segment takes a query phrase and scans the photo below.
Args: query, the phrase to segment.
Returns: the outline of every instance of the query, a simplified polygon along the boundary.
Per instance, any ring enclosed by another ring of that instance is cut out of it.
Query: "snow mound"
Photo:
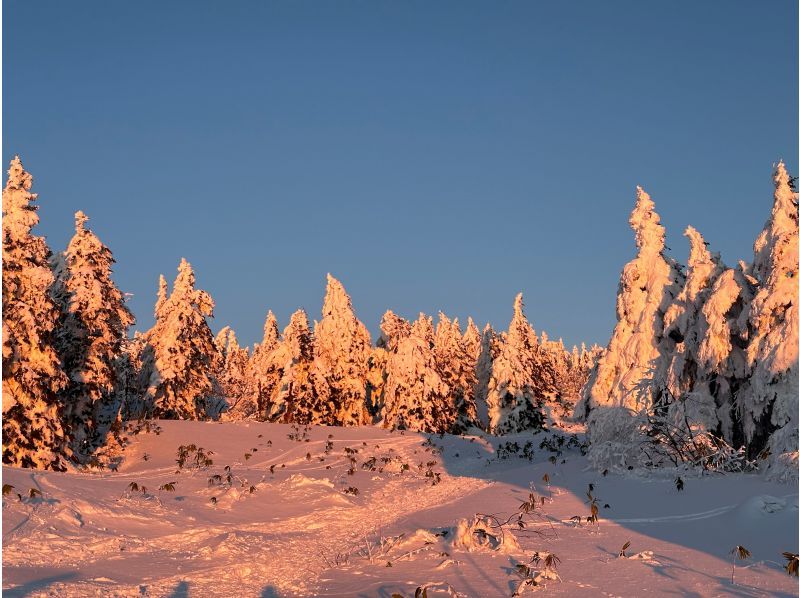
[[[299,488],[311,486],[320,486],[334,489],[335,486],[328,477],[317,479],[310,478],[302,474],[294,474],[286,480],[285,484],[290,487],[295,488]]]
[[[516,538],[510,531],[496,528],[487,517],[477,515],[469,519],[460,519],[455,529],[452,544],[454,549],[470,552],[488,552],[495,551],[507,554],[519,553],[522,551]]]
[[[773,516],[785,517],[787,515],[793,518],[797,518],[798,501],[797,496],[781,498],[768,495],[759,495],[751,498],[740,504],[734,511],[736,517],[741,520],[746,521],[750,521],[759,520]]]

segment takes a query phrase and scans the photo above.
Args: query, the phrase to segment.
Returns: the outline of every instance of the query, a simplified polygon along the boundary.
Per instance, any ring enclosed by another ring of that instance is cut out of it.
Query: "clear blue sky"
[[[328,270],[343,281],[361,318],[374,334],[387,307],[407,317],[438,311],[506,328],[516,292],[523,291],[531,324],[569,342],[607,342],[613,324],[618,274],[636,250],[627,221],[638,183],[653,194],[675,256],[683,261],[689,250],[682,230],[692,223],[728,263],[752,258],[752,243],[771,209],[771,164],[781,157],[797,173],[797,5],[795,1],[424,2],[410,1],[159,2],[6,0],[3,4],[3,162],[19,152],[40,196],[41,233],[55,250],[63,250],[73,230],[73,213],[81,208],[117,258],[116,281],[131,294],[139,329],[150,327],[159,272],[173,279],[182,255],[194,265],[199,283],[217,302],[214,330],[230,323],[245,344],[259,339],[266,309],[273,308],[283,327],[299,305],[318,319]]]

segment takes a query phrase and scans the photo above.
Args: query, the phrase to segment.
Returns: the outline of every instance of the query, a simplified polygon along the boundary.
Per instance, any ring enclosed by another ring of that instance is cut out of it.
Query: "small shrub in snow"
[[[786,561],[785,569],[788,574],[797,577],[798,575],[798,554],[793,553],[789,552],[782,552],[783,556]]]
[[[736,560],[745,560],[751,557],[750,551],[741,545],[736,545],[730,552],[732,556],[732,568],[731,583],[734,584],[735,568]]]

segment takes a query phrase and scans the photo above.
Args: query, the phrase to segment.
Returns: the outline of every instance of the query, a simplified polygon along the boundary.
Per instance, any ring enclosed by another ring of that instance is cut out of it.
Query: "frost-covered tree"
[[[796,477],[798,446],[798,195],[786,170],[784,163],[780,161],[774,175],[775,190],[772,212],[754,246],[753,276],[758,281],[759,287],[752,301],[749,316],[750,339],[747,350],[748,364],[751,370],[747,385],[739,394],[737,401],[743,422],[744,434],[751,449],[759,450],[766,444],[772,457],[770,463],[793,469]]]
[[[111,278],[114,259],[110,250],[86,225],[88,219],[82,211],[75,213],[75,233],[61,259],[57,271],[58,302],[62,313],[61,323],[57,333],[58,347],[69,382],[63,393],[66,403],[66,416],[73,442],[73,452],[78,459],[84,460],[104,443],[106,434],[120,413],[121,401],[117,393],[120,383],[118,376],[122,346],[135,319],[126,306],[124,297]]]
[[[478,423],[482,429],[489,429],[489,407],[488,403],[489,391],[489,384],[492,377],[493,362],[499,354],[499,344],[497,336],[490,324],[487,323],[481,335],[481,340],[475,368],[475,376],[476,380],[474,393],[476,406],[476,412]]]
[[[324,418],[324,423],[331,425],[363,425],[370,419],[366,404],[367,381],[371,351],[371,340],[368,330],[355,316],[350,298],[339,281],[328,273],[326,296],[323,304],[321,321],[314,328],[314,374],[321,404],[330,405],[330,412]]]
[[[371,352],[367,380],[367,399],[368,409],[372,418],[382,420],[385,408],[385,392],[388,373],[387,369],[390,357],[395,354],[400,341],[410,335],[411,325],[408,321],[395,314],[391,310],[387,310],[382,318],[380,326],[381,332],[375,347]]]
[[[725,269],[718,254],[711,254],[701,234],[690,225],[684,233],[690,242],[690,251],[686,274],[685,284],[664,315],[664,334],[675,344],[671,347],[662,349],[662,367],[658,368],[653,384],[660,399],[660,407],[668,409],[670,424],[683,429],[688,436],[698,432],[715,432],[719,426],[716,403],[714,374],[706,370],[699,357],[700,344],[708,325],[703,309],[713,291],[715,282]]]
[[[492,433],[501,434],[531,429],[540,429],[545,424],[542,411],[543,397],[536,392],[537,382],[535,376],[538,346],[538,340],[524,313],[521,293],[516,296],[514,307],[514,314],[508,330],[499,340],[499,352],[493,360],[487,399],[489,423],[488,428]]]
[[[226,417],[231,420],[252,419],[262,421],[266,420],[270,402],[279,385],[284,363],[280,362],[276,353],[280,343],[280,334],[275,316],[270,309],[267,315],[264,326],[262,342],[255,344],[252,354],[247,363],[245,375],[246,385],[243,397],[226,413]]]
[[[482,338],[481,333],[477,326],[471,317],[469,316],[467,326],[463,335],[462,340],[465,349],[472,362],[474,368],[480,355]]]
[[[248,365],[250,357],[247,349],[239,346],[235,333],[230,327],[226,326],[220,331],[215,339],[215,344],[219,357],[219,362],[217,367],[216,380],[221,395],[225,400],[229,409],[236,409],[242,401],[247,401],[248,385]]]
[[[401,333],[389,336],[387,346],[395,348],[388,358],[384,398],[383,426],[392,429],[404,429],[433,433],[446,432],[448,425],[445,403],[448,389],[438,374],[433,350],[434,342],[434,331],[431,318],[421,313],[416,322],[412,325],[408,334],[404,334],[404,326],[396,318],[384,319],[388,323],[400,325],[390,328]]]
[[[381,330],[381,334],[377,342],[377,346],[385,349],[389,352],[395,352],[400,341],[408,336],[411,332],[411,324],[407,321],[390,310],[387,310],[382,318],[380,326]]]
[[[744,438],[735,404],[735,398],[749,375],[750,370],[747,359],[748,319],[756,281],[748,273],[750,266],[741,261],[737,268],[724,270],[716,279],[710,292],[702,305],[702,318],[697,319],[699,328],[696,333],[699,344],[696,350],[698,369],[707,379],[704,388],[715,398],[718,433],[733,446],[743,446]]]
[[[277,389],[269,407],[268,420],[285,423],[320,424],[327,420],[331,412],[329,405],[321,405],[314,374],[314,340],[305,311],[301,309],[291,315],[290,321],[283,333],[283,341],[277,351],[276,358],[283,362],[282,375]]]
[[[63,470],[71,456],[69,440],[62,424],[63,402],[58,395],[66,387],[67,379],[54,346],[54,332],[60,313],[50,294],[54,279],[49,263],[51,253],[44,238],[33,235],[32,230],[39,221],[35,206],[36,194],[31,193],[32,176],[25,170],[16,156],[11,162],[7,182],[2,194],[3,269],[2,274],[3,322],[2,386],[3,404],[3,462],[14,466]]]
[[[191,265],[183,258],[178,268],[178,273],[168,298],[161,299],[166,295],[164,285],[160,283],[155,326],[146,333],[146,341],[152,354],[152,367],[148,370],[149,378],[146,399],[153,416],[166,419],[198,419],[206,416],[209,402],[215,391],[214,369],[219,359],[213,336],[205,318],[213,316],[214,302],[208,293],[195,288],[195,276]]]
[[[463,337],[457,319],[451,320],[444,314],[440,312],[434,338],[434,357],[439,376],[448,389],[448,393],[443,404],[443,417],[445,421],[445,430],[454,434],[462,434],[477,424],[477,414],[474,395],[476,381],[475,374],[475,362]]]
[[[642,188],[638,186],[636,205],[628,221],[635,233],[638,256],[626,265],[621,276],[617,298],[617,323],[606,351],[591,374],[575,412],[577,417],[584,417],[595,407],[623,406],[636,410],[649,408],[655,399],[652,380],[659,375],[659,367],[666,367],[661,358],[663,353],[673,341],[663,334],[664,314],[683,286],[683,275],[675,261],[665,256],[665,231],[655,210],[655,204]]]

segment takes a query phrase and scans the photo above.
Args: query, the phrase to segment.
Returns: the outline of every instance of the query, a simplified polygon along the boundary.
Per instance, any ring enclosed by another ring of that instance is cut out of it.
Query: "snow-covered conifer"
[[[489,407],[488,403],[489,385],[492,375],[493,360],[499,355],[499,343],[496,335],[490,324],[486,323],[481,336],[479,352],[475,367],[475,375],[476,381],[474,393],[478,423],[482,429],[488,429],[489,423]]]
[[[798,446],[798,195],[786,170],[784,163],[780,161],[774,175],[775,191],[771,215],[754,245],[755,254],[752,271],[759,287],[752,301],[749,316],[750,341],[747,350],[748,364],[752,370],[748,383],[737,398],[747,442],[755,451],[767,443],[771,458],[770,465],[781,464],[780,469],[792,470],[796,477]]]
[[[219,356],[219,363],[216,378],[220,393],[227,403],[229,411],[239,406],[240,402],[248,400],[247,396],[249,388],[248,381],[248,364],[250,359],[248,349],[239,346],[235,333],[230,327],[226,326],[220,332],[215,339],[215,343]]]
[[[134,318],[126,306],[124,297],[111,278],[112,266],[115,262],[111,252],[86,225],[88,218],[80,211],[75,214],[75,233],[63,255],[63,266],[59,268],[58,285],[60,289],[58,296],[63,318],[57,334],[58,347],[69,382],[64,392],[67,419],[73,442],[73,453],[83,461],[104,442],[105,436],[120,412],[121,402],[116,393],[119,386],[118,373],[119,361],[129,326],[133,324]]]
[[[366,406],[366,393],[371,347],[370,335],[366,328],[355,316],[350,298],[339,281],[328,273],[326,294],[322,310],[322,319],[314,328],[314,376],[322,404],[331,404],[331,411],[323,422],[330,425],[360,425],[368,422],[369,416]]]
[[[392,328],[393,332],[399,330],[399,334],[390,333],[387,338],[387,347],[395,347],[388,358],[384,400],[385,404],[383,420],[383,427],[437,433],[446,431],[448,422],[444,412],[444,401],[448,390],[438,374],[433,349],[434,332],[431,318],[421,313],[406,336],[402,325]],[[388,322],[400,324],[401,319],[390,318]]]
[[[331,410],[329,405],[321,405],[314,375],[314,340],[305,311],[300,309],[293,313],[288,324],[283,333],[283,341],[277,350],[276,357],[284,363],[281,380],[269,407],[268,420],[285,423],[314,424],[324,423],[330,416]]]
[[[521,293],[516,296],[514,307],[514,314],[508,330],[499,340],[499,354],[493,359],[487,399],[489,423],[488,428],[492,433],[501,434],[541,428],[544,423],[542,408],[543,399],[536,391],[537,382],[534,377],[536,368],[536,353],[538,349],[538,340],[524,313]]]
[[[207,404],[215,390],[214,369],[219,359],[213,336],[205,318],[213,316],[214,302],[207,292],[195,289],[195,276],[191,266],[186,260],[182,258],[170,296],[158,306],[155,325],[146,335],[146,341],[152,352],[152,365],[146,398],[154,416],[167,419],[198,419],[206,416]],[[160,284],[159,301],[163,289]]]
[[[443,403],[443,416],[446,431],[456,434],[462,434],[477,423],[477,416],[474,397],[475,385],[475,363],[463,338],[457,319],[451,320],[444,314],[440,312],[434,339],[434,356],[438,373],[442,381],[448,387],[448,393]]]
[[[623,406],[637,410],[650,407],[655,399],[652,381],[659,367],[664,367],[661,361],[665,341],[663,330],[664,314],[683,286],[683,275],[675,261],[664,256],[665,231],[655,210],[655,204],[642,188],[638,186],[636,205],[628,221],[635,233],[638,256],[626,265],[621,276],[617,299],[617,323],[606,351],[593,371],[575,410],[576,417],[585,417],[591,409],[600,406]]]
[[[31,193],[32,177],[23,167],[17,156],[11,162],[6,185],[2,193],[3,268],[2,273],[3,323],[2,385],[3,405],[3,462],[14,466],[63,470],[71,455],[68,438],[62,425],[63,403],[58,395],[68,383],[54,345],[54,332],[60,313],[50,294],[54,279],[48,260],[51,254],[44,238],[31,233],[39,220],[34,203],[36,195]]]
[[[234,406],[230,408],[226,414],[227,419],[237,420],[246,419],[266,420],[269,403],[279,384],[284,363],[279,362],[276,353],[280,343],[280,334],[275,316],[270,309],[267,315],[264,326],[262,342],[255,344],[252,354],[248,361],[245,374],[246,386],[243,398]]]
[[[377,342],[377,346],[385,349],[390,352],[394,352],[402,339],[407,337],[411,331],[411,324],[407,321],[390,310],[387,310],[383,316],[380,324],[381,334]]]

